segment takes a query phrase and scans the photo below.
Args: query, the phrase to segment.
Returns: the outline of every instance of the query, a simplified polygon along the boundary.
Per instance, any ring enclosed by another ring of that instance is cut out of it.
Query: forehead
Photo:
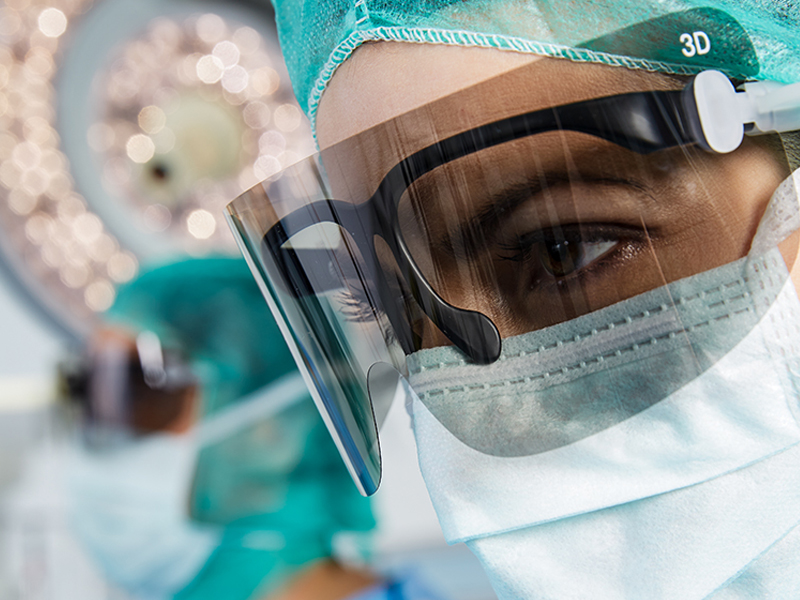
[[[389,42],[367,43],[358,48],[348,60],[338,68],[321,99],[318,111],[317,134],[321,147],[325,148],[399,115],[520,66],[537,61],[540,57],[490,49]]]
[[[320,102],[317,125],[317,135],[322,148],[328,147],[374,126],[449,96],[474,106],[475,95],[483,99],[488,106],[515,103],[518,110],[520,100],[527,103],[529,109],[628,91],[674,87],[669,76],[617,67],[573,62],[493,49],[387,42],[380,42],[363,45],[337,70]]]

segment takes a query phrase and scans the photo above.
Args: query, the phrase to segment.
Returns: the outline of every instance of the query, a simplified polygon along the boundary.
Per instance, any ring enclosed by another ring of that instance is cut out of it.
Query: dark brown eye
[[[590,227],[584,231],[573,228],[556,230],[539,231],[520,237],[512,244],[500,246],[509,254],[497,254],[501,259],[520,262],[531,261],[532,268],[544,270],[543,276],[558,279],[566,277],[583,269],[618,246],[621,241],[617,234],[609,235],[609,232],[593,232]]]
[[[546,269],[548,273],[556,277],[563,277],[568,275],[578,269],[583,261],[585,250],[584,248],[585,244],[578,239],[560,239],[558,240],[548,240],[541,243],[539,249],[539,255],[542,266]]]
[[[619,240],[585,241],[579,233],[572,235],[546,239],[538,243],[535,252],[542,266],[549,275],[556,278],[566,277],[586,267],[604,255],[618,245]]]

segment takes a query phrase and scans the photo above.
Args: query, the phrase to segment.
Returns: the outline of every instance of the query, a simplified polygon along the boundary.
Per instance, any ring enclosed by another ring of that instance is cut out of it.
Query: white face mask
[[[798,227],[796,181],[789,180],[774,194],[748,258],[674,283],[560,325],[504,340],[504,357],[491,366],[467,365],[453,348],[426,349],[409,357],[409,382],[419,396],[412,400],[421,469],[448,542],[465,541],[483,562],[500,598],[677,598],[693,600],[746,588],[742,573],[776,573],[771,558],[790,554],[793,529],[800,521],[800,413],[796,373],[800,373],[800,304],[775,244]]]
[[[72,525],[79,539],[98,563],[105,576],[137,598],[157,600],[170,598],[194,578],[219,542],[220,534],[216,529],[192,524],[187,517],[188,496],[196,458],[196,445],[192,435],[155,434],[124,447],[100,454],[79,450],[72,462],[70,476],[72,503]]]

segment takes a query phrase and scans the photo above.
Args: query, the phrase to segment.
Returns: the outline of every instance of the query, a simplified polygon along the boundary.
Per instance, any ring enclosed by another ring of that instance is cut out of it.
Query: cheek
[[[767,205],[776,189],[789,174],[788,167],[775,159],[771,153],[759,147],[752,147],[736,153],[734,158],[723,172],[721,180],[718,184],[723,194],[723,203],[726,198],[732,216],[729,220],[732,224],[731,234],[747,240],[748,250],[749,243],[754,236]]]
[[[674,238],[680,242],[681,250],[674,267],[680,270],[681,266],[693,272],[704,271],[741,258],[747,254],[765,210],[775,190],[789,174],[788,165],[774,152],[748,139],[743,147],[731,155],[719,156],[698,154],[689,161],[689,167],[672,188],[670,196],[677,198],[681,196],[694,198],[691,226],[675,233]],[[676,273],[666,278],[675,279],[685,274]]]

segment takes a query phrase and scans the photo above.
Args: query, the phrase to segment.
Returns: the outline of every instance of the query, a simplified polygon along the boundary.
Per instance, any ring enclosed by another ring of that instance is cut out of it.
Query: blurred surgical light
[[[224,65],[221,59],[212,55],[204,55],[197,63],[196,71],[199,79],[203,82],[209,84],[215,83],[221,79],[225,71]]]
[[[286,103],[281,105],[275,110],[274,119],[276,125],[281,131],[289,133],[295,131],[300,127],[302,119],[302,115],[300,111],[295,105]]]
[[[140,128],[148,134],[155,134],[162,130],[166,122],[166,116],[164,112],[159,106],[150,105],[145,107],[139,112],[138,121]]]
[[[135,134],[129,138],[126,144],[126,154],[133,162],[141,164],[146,163],[152,159],[155,153],[155,145],[151,138],[146,135],[140,134]]]
[[[46,36],[52,38],[56,38],[62,35],[66,30],[68,21],[66,16],[60,9],[53,7],[43,9],[37,19],[39,30]]]
[[[153,253],[235,252],[233,241],[220,219],[225,203],[246,189],[315,149],[306,121],[294,101],[277,46],[267,1],[255,19],[250,17],[258,3],[224,1],[199,3],[147,0],[6,0],[0,8],[0,257],[38,305],[68,332],[79,335],[91,327],[96,315],[114,302],[115,286],[135,277],[141,260],[154,258]],[[113,46],[91,53],[93,62],[76,58],[97,39],[113,37],[106,29],[119,26],[124,33],[113,38]],[[113,14],[135,8],[143,25],[134,31]],[[77,116],[90,105],[90,119],[64,119],[64,114]],[[88,69],[92,71],[83,95],[76,90]],[[70,65],[72,77],[64,77],[65,65]],[[76,122],[83,128],[76,139]]]

